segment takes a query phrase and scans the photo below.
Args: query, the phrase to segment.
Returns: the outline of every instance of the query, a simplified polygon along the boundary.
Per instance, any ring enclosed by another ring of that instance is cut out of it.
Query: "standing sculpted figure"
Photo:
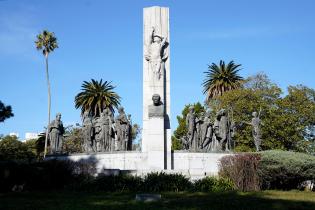
[[[95,117],[92,119],[94,132],[94,142],[95,146],[94,147],[96,152],[101,152],[102,150],[102,124],[101,120],[102,116],[102,112],[100,115],[100,117]]]
[[[117,138],[117,144],[118,150],[126,150],[125,145],[126,145],[126,141],[129,141],[126,139],[126,135],[128,123],[128,119],[124,111],[124,109],[123,107],[119,107],[118,110],[119,115],[116,118],[115,122],[116,126]]]
[[[61,152],[63,140],[63,135],[65,131],[61,119],[61,114],[59,113],[56,114],[56,119],[52,121],[48,127],[49,130],[49,134],[50,146],[51,153],[57,153]]]
[[[95,143],[93,137],[93,126],[92,119],[90,116],[88,111],[85,111],[82,118],[83,123],[82,130],[84,142],[83,146],[83,150],[86,152],[95,152]]]
[[[263,125],[263,123],[261,122],[259,114],[256,113],[258,112],[253,112],[252,115],[253,117],[250,124],[252,125],[252,134],[253,136],[256,149],[256,151],[260,151],[261,148],[260,147],[262,139],[261,138],[261,132],[260,125]]]
[[[150,35],[149,44],[147,47],[147,52],[145,56],[145,59],[149,62],[151,71],[152,74],[153,72],[153,76],[156,80],[160,80],[163,74],[164,67],[163,62],[167,59],[167,55],[165,54],[164,50],[166,46],[166,38],[156,34],[155,29],[153,26]]]
[[[102,131],[101,139],[102,151],[110,151],[112,147],[111,142],[112,144],[112,137],[111,139],[112,133],[112,120],[111,118],[109,109],[104,109],[101,115],[100,122],[101,120],[101,133]]]
[[[196,114],[194,112],[194,107],[192,106],[189,107],[189,112],[186,117],[186,123],[188,131],[187,133],[189,142],[190,144],[190,150],[192,151],[196,151],[198,147],[198,143],[197,138],[198,138],[197,134],[196,123]]]
[[[211,112],[209,111],[204,114],[203,123],[201,125],[201,150],[202,148],[205,152],[206,151],[210,150],[210,146],[211,144],[213,131],[212,130],[212,125],[213,125],[210,118],[211,116]]]
[[[216,118],[215,127],[215,131],[216,139],[218,140],[219,144],[219,148],[216,149],[223,151],[224,150],[229,150],[228,145],[228,139],[229,125],[227,113],[225,109],[221,109],[217,114]]]

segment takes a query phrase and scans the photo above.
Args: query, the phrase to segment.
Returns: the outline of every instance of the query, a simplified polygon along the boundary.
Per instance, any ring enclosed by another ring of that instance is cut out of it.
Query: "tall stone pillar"
[[[170,117],[170,46],[169,23],[169,9],[165,7],[159,7],[156,6],[152,7],[144,8],[143,13],[143,92],[143,120],[142,143],[142,152],[148,153],[148,160],[151,161],[153,157],[149,157],[154,147],[154,152],[160,151],[159,155],[155,155],[154,159],[159,158],[163,158],[163,165],[160,169],[170,169],[171,165],[171,142]],[[156,117],[149,117],[149,106],[152,105],[152,96],[156,94],[160,95],[163,106],[164,114],[162,118],[156,119]],[[152,139],[157,142],[152,143]]]

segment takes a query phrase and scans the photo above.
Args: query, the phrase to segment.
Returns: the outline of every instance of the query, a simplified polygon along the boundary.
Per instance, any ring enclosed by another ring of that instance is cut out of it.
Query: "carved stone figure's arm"
[[[162,38],[161,46],[163,47],[165,44],[167,40],[167,38],[165,37]]]
[[[149,42],[150,45],[153,41],[154,33],[155,33],[155,29],[153,26],[150,33]]]

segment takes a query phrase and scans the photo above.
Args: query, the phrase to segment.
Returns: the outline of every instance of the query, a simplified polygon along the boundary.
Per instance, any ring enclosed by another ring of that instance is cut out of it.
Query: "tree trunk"
[[[51,102],[50,84],[49,78],[48,65],[48,53],[45,54],[46,70],[46,76],[48,92],[48,122],[46,132],[45,142],[44,155],[44,159],[47,153],[47,147],[48,137],[50,121]]]

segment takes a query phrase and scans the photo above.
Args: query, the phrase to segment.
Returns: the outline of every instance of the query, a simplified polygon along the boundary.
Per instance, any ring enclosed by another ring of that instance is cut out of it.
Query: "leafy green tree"
[[[33,152],[31,147],[28,147],[28,145],[18,140],[16,136],[4,136],[0,141],[0,160],[3,160],[8,161],[6,160],[15,161],[30,161],[34,159],[35,157],[35,153]]]
[[[84,81],[82,87],[81,92],[75,96],[75,105],[76,109],[81,108],[81,114],[83,115],[84,112],[87,111],[94,116],[99,116],[103,109],[108,108],[113,112],[115,107],[117,109],[120,104],[120,96],[115,92],[114,91],[115,86],[111,85],[111,82],[109,82],[105,81],[103,84],[102,78],[99,82],[93,79],[90,82]]]
[[[83,152],[83,147],[82,147],[84,139],[83,141],[83,138],[82,129],[78,127],[69,126],[66,130],[65,134],[65,138],[63,144],[63,151],[65,151],[69,153],[79,153]]]
[[[287,96],[281,97],[282,91],[278,86],[270,82],[267,75],[259,74],[247,79],[242,88],[237,89],[227,92],[218,98],[217,102],[209,105],[216,111],[221,108],[225,108],[231,111],[234,120],[238,126],[237,133],[235,137],[236,141],[236,151],[254,151],[254,143],[252,135],[252,128],[244,122],[250,122],[252,117],[251,113],[255,111],[260,112],[262,123],[262,149],[266,150],[271,149],[294,150],[300,151],[304,150],[310,152],[314,141],[314,136],[312,132],[315,122],[315,113],[314,90],[303,86],[289,86]]]
[[[220,60],[219,66],[218,64],[212,63],[212,64],[208,66],[208,70],[204,72],[206,77],[202,83],[203,87],[203,93],[208,95],[207,96],[207,101],[218,96],[222,96],[222,94],[228,91],[239,88],[241,86],[241,82],[243,79],[242,77],[238,75],[239,67],[241,67],[241,64],[235,64],[234,61],[231,61],[226,65],[224,61]]]
[[[187,130],[186,117],[189,111],[189,107],[192,106],[193,106],[198,117],[200,117],[201,114],[205,112],[205,107],[203,106],[198,102],[194,104],[189,104],[185,105],[184,110],[183,108],[182,114],[181,116],[177,116],[178,126],[174,132],[172,138],[172,149],[174,150],[178,150],[182,149],[182,147],[181,138],[185,136],[187,132]]]
[[[48,58],[49,54],[55,50],[57,48],[58,48],[57,38],[56,38],[54,33],[46,30],[43,30],[43,32],[37,35],[37,40],[35,41],[36,49],[38,50],[42,50],[42,52],[45,58],[46,70],[46,77],[48,93],[48,126],[50,123],[51,101],[50,81],[49,80],[48,62]],[[46,129],[45,147],[44,152],[44,156],[46,155],[47,149],[48,133],[48,129]]]
[[[315,139],[314,137],[315,119],[315,90],[301,85],[296,86],[288,86],[288,94],[281,100],[279,100],[277,104],[279,108],[278,119],[281,124],[281,132],[277,129],[274,131],[277,135],[279,141],[281,141],[285,148],[290,150],[307,151],[307,147],[314,147],[314,143]],[[315,150],[312,151],[314,154]]]
[[[4,122],[7,119],[14,116],[14,114],[13,114],[11,106],[6,106],[1,100],[0,102],[0,122]]]

